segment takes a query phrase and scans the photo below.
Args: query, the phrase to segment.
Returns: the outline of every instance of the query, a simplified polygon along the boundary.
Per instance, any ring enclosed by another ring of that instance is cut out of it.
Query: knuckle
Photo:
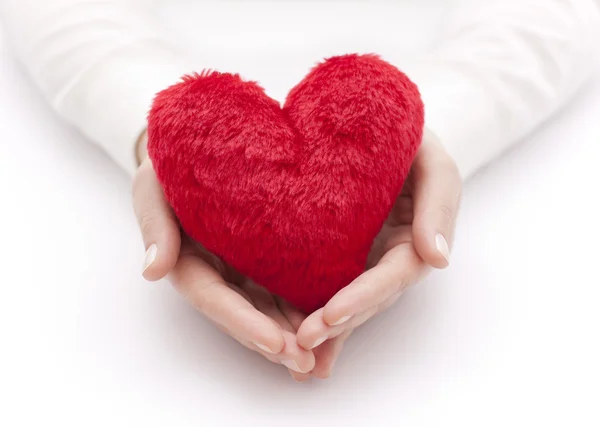
[[[386,257],[381,260],[380,266],[385,268],[380,270],[378,274],[375,274],[370,282],[371,284],[371,288],[381,296],[396,292],[402,285],[403,279],[404,281],[402,274],[399,274],[400,263],[392,257]]]
[[[407,287],[409,282],[407,278],[403,277],[400,277],[397,281],[396,279],[394,286],[389,290],[391,291],[387,294],[389,295],[393,295],[399,292],[400,292]]]
[[[151,212],[147,211],[142,213],[139,218],[139,226],[143,237],[144,236],[150,236],[153,232],[155,220],[155,216]]]
[[[440,213],[441,213],[444,220],[445,221],[449,223],[452,219],[454,215],[454,209],[447,204],[442,204],[439,209]]]
[[[398,266],[398,262],[390,256],[385,256],[380,260],[380,265],[386,266],[392,268],[393,268]],[[392,249],[397,246],[397,244],[393,244],[390,249]]]
[[[369,289],[376,290],[380,288],[381,287],[382,279],[382,275],[378,271],[374,269],[365,277],[363,279],[361,282],[361,286],[362,286]]]

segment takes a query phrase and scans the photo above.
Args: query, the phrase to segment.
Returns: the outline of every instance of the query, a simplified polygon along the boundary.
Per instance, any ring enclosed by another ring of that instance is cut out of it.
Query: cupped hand
[[[294,307],[243,277],[181,233],[179,225],[164,196],[149,159],[144,155],[134,181],[134,205],[147,252],[143,275],[147,280],[159,280],[168,273],[172,283],[194,306],[223,331],[245,346],[259,353],[272,362],[285,365],[296,381],[303,381],[311,377],[328,378],[347,338],[354,329],[395,302],[406,287],[422,278],[431,266],[442,269],[448,266],[450,250],[460,199],[462,184],[456,165],[433,135],[427,131],[402,193],[384,226],[374,242],[366,272],[332,298],[326,306],[307,317]]]
[[[286,366],[294,378],[302,381],[315,366],[314,352],[299,347],[296,338],[298,319],[305,319],[299,311],[288,305],[283,306],[280,301],[264,289],[237,273],[203,248],[181,233],[179,224],[165,198],[149,158],[141,154],[142,161],[134,179],[133,188],[133,198],[134,208],[140,227],[146,251],[143,275],[147,280],[156,281],[168,275],[169,281],[193,306],[220,329],[248,348],[259,353],[272,362]]]
[[[373,244],[366,271],[349,285],[341,290],[322,308],[308,316],[298,327],[297,340],[301,347],[314,352],[317,362],[311,374],[320,378],[328,378],[347,338],[355,328],[392,305],[407,287],[421,280],[427,273],[430,267],[443,268],[449,266],[450,246],[452,241],[462,190],[462,182],[455,163],[432,133],[426,130],[423,141],[403,190],[385,224]]]

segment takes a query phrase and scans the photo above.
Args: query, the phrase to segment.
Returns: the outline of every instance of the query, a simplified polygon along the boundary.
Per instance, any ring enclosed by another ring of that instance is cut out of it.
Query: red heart
[[[422,138],[424,112],[418,89],[406,76],[393,66],[373,55],[347,55],[328,59],[314,68],[303,81],[290,92],[283,109],[254,82],[245,82],[237,75],[208,72],[187,77],[157,95],[149,116],[149,153],[165,194],[186,233],[239,271],[306,312],[320,308],[338,291],[363,272],[371,245],[399,194]]]

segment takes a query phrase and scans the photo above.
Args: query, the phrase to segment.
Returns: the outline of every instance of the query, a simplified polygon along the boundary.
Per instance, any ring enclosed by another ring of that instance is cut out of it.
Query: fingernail
[[[254,342],[252,343],[261,350],[267,353],[271,354],[275,354],[275,352],[265,345]]]
[[[307,378],[297,379],[294,375],[290,373],[290,375],[296,383],[303,384],[307,381]]]
[[[447,241],[446,240],[442,234],[437,234],[435,237],[435,242],[437,250],[439,251],[449,264],[450,253]]]
[[[148,267],[153,263],[156,258],[157,252],[157,246],[156,244],[152,244],[147,250],[145,256],[143,268],[143,272],[145,272]]]
[[[353,316],[349,315],[341,318],[337,321],[329,325],[331,326],[335,326],[340,325],[344,323],[350,319]]]
[[[302,371],[294,360],[284,360],[280,363],[289,369],[300,373],[306,373],[306,371]]]
[[[327,339],[326,335],[325,337],[322,337],[316,340],[312,346],[311,345],[310,349],[313,349],[317,347],[327,340]]]

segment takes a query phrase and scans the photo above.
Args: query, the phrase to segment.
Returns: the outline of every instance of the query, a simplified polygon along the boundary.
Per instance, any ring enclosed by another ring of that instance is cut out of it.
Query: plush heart
[[[149,154],[166,197],[186,233],[240,272],[306,312],[310,312],[322,306],[338,291],[363,272],[371,246],[401,190],[422,138],[424,111],[417,87],[398,69],[374,55],[346,55],[331,58],[318,65],[289,94],[283,108],[255,83],[244,81],[237,75],[208,72],[191,76],[157,94],[149,115]]]

